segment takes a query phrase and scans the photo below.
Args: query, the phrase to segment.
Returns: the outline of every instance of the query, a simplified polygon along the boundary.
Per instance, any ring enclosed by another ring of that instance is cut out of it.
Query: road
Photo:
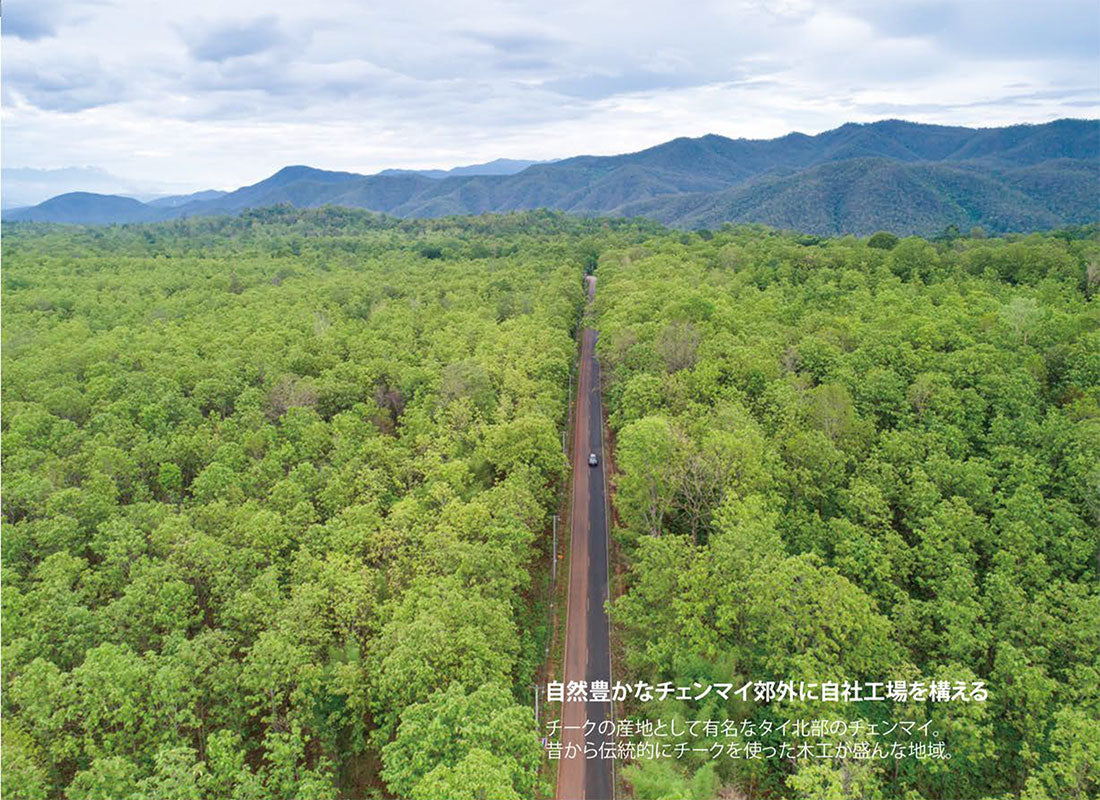
[[[574,449],[570,571],[566,635],[564,679],[567,687],[570,681],[611,681],[609,627],[605,604],[608,597],[608,551],[600,373],[594,352],[597,332],[589,327],[582,331],[581,362],[577,391]],[[598,732],[599,722],[612,718],[610,704],[601,702],[563,702],[562,729],[563,756],[558,769],[557,800],[613,800],[613,759],[585,758],[586,751],[598,754],[602,745],[611,746],[614,737]],[[578,758],[568,759],[563,755],[571,742],[580,749]],[[588,277],[587,289],[589,303],[594,298],[595,277]],[[588,456],[594,452],[599,456],[599,466],[588,466]],[[596,723],[587,735],[582,731],[586,720]]]

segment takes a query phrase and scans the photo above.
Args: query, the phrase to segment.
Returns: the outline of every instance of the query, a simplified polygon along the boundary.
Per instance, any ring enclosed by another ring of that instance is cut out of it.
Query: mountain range
[[[676,139],[638,152],[613,156],[580,156],[552,162],[499,161],[477,167],[426,171],[389,170],[372,176],[292,165],[257,183],[228,193],[208,192],[145,203],[126,197],[76,192],[57,196],[36,206],[4,212],[4,219],[80,223],[143,222],[198,215],[235,214],[245,209],[286,203],[298,207],[333,205],[357,207],[402,217],[426,217],[547,208],[585,215],[641,216],[683,228],[714,227],[726,222],[756,222],[823,235],[865,234],[884,229],[900,234],[932,234],[952,224],[965,231],[976,225],[991,233],[1089,223],[1100,219],[1100,121],[1063,119],[1044,124],[974,129],[889,120],[864,124],[850,123],[814,136],[796,133],[769,140],[731,139],[716,135]]]

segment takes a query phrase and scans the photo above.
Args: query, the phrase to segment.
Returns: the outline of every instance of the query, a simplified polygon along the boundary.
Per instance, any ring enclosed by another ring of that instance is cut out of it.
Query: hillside
[[[417,174],[425,177],[441,179],[447,177],[467,175],[508,175],[517,173],[535,164],[542,163],[538,161],[499,158],[492,161],[480,164],[455,167],[450,169],[392,169],[382,170],[379,175]]]
[[[655,198],[622,206],[615,211],[625,216],[644,216],[668,224],[692,228],[714,227],[726,222],[761,222],[778,228],[801,229],[824,235],[866,235],[878,230],[932,234],[951,224],[962,230],[977,226],[996,232],[1044,229],[1093,221],[1097,216],[1096,196],[1100,173],[1100,163],[1066,159],[1010,170],[988,169],[974,163],[942,164],[923,162],[908,164],[882,158],[861,158],[821,165],[794,173],[771,174],[724,191]]]
[[[928,125],[892,120],[866,124],[850,123],[815,136],[794,133],[772,140],[735,140],[716,135],[677,139],[634,153],[612,156],[581,156],[530,166],[512,174],[473,174],[393,170],[370,176],[298,166],[286,167],[263,181],[211,199],[199,199],[169,207],[136,206],[108,197],[56,204],[61,198],[6,214],[6,219],[100,223],[236,213],[244,209],[283,204],[299,207],[334,205],[363,208],[403,217],[426,217],[547,208],[585,215],[619,214],[645,216],[680,228],[711,227],[727,222],[759,222],[821,234],[866,233],[883,228],[899,233],[933,233],[949,225],[982,227],[991,232],[1052,227],[1094,220],[1100,212],[1100,126],[1094,121],[1064,119],[1045,124],[982,129]]]
[[[54,197],[33,207],[18,209],[4,213],[4,219],[46,222],[96,224],[149,221],[159,218],[156,208],[132,198],[115,195],[108,195],[85,192],[71,192]]]

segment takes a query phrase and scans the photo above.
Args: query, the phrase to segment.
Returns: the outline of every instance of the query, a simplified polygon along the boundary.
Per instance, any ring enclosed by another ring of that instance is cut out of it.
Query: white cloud
[[[4,166],[51,167],[92,164],[135,182],[227,188],[260,179],[288,162],[367,172],[388,167],[448,166],[500,157],[537,158],[630,151],[683,135],[777,136],[796,129],[811,133],[849,122],[891,117],[956,124],[985,125],[1097,115],[1100,106],[1095,13],[1078,0],[1054,5],[1018,1],[1008,10],[993,0],[835,0],[683,0],[679,2],[564,0],[557,3],[481,0],[459,4],[426,0],[389,4],[318,0],[310,4],[199,0],[183,5],[155,0],[122,0],[99,4],[12,0],[4,6]]]

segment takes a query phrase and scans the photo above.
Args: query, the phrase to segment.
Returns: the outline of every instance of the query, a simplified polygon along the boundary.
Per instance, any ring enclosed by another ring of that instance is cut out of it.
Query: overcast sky
[[[96,167],[141,185],[177,189],[232,188],[261,179],[282,166],[295,163],[368,173],[389,167],[453,166],[504,157],[546,159],[584,153],[605,154],[637,150],[675,137],[716,133],[734,137],[769,138],[797,130],[812,134],[847,122],[891,118],[979,126],[1100,116],[1100,14],[1096,0],[679,0],[672,2],[573,0],[372,1],[320,0],[290,3],[244,0],[6,0],[3,4],[3,162],[6,167]]]

